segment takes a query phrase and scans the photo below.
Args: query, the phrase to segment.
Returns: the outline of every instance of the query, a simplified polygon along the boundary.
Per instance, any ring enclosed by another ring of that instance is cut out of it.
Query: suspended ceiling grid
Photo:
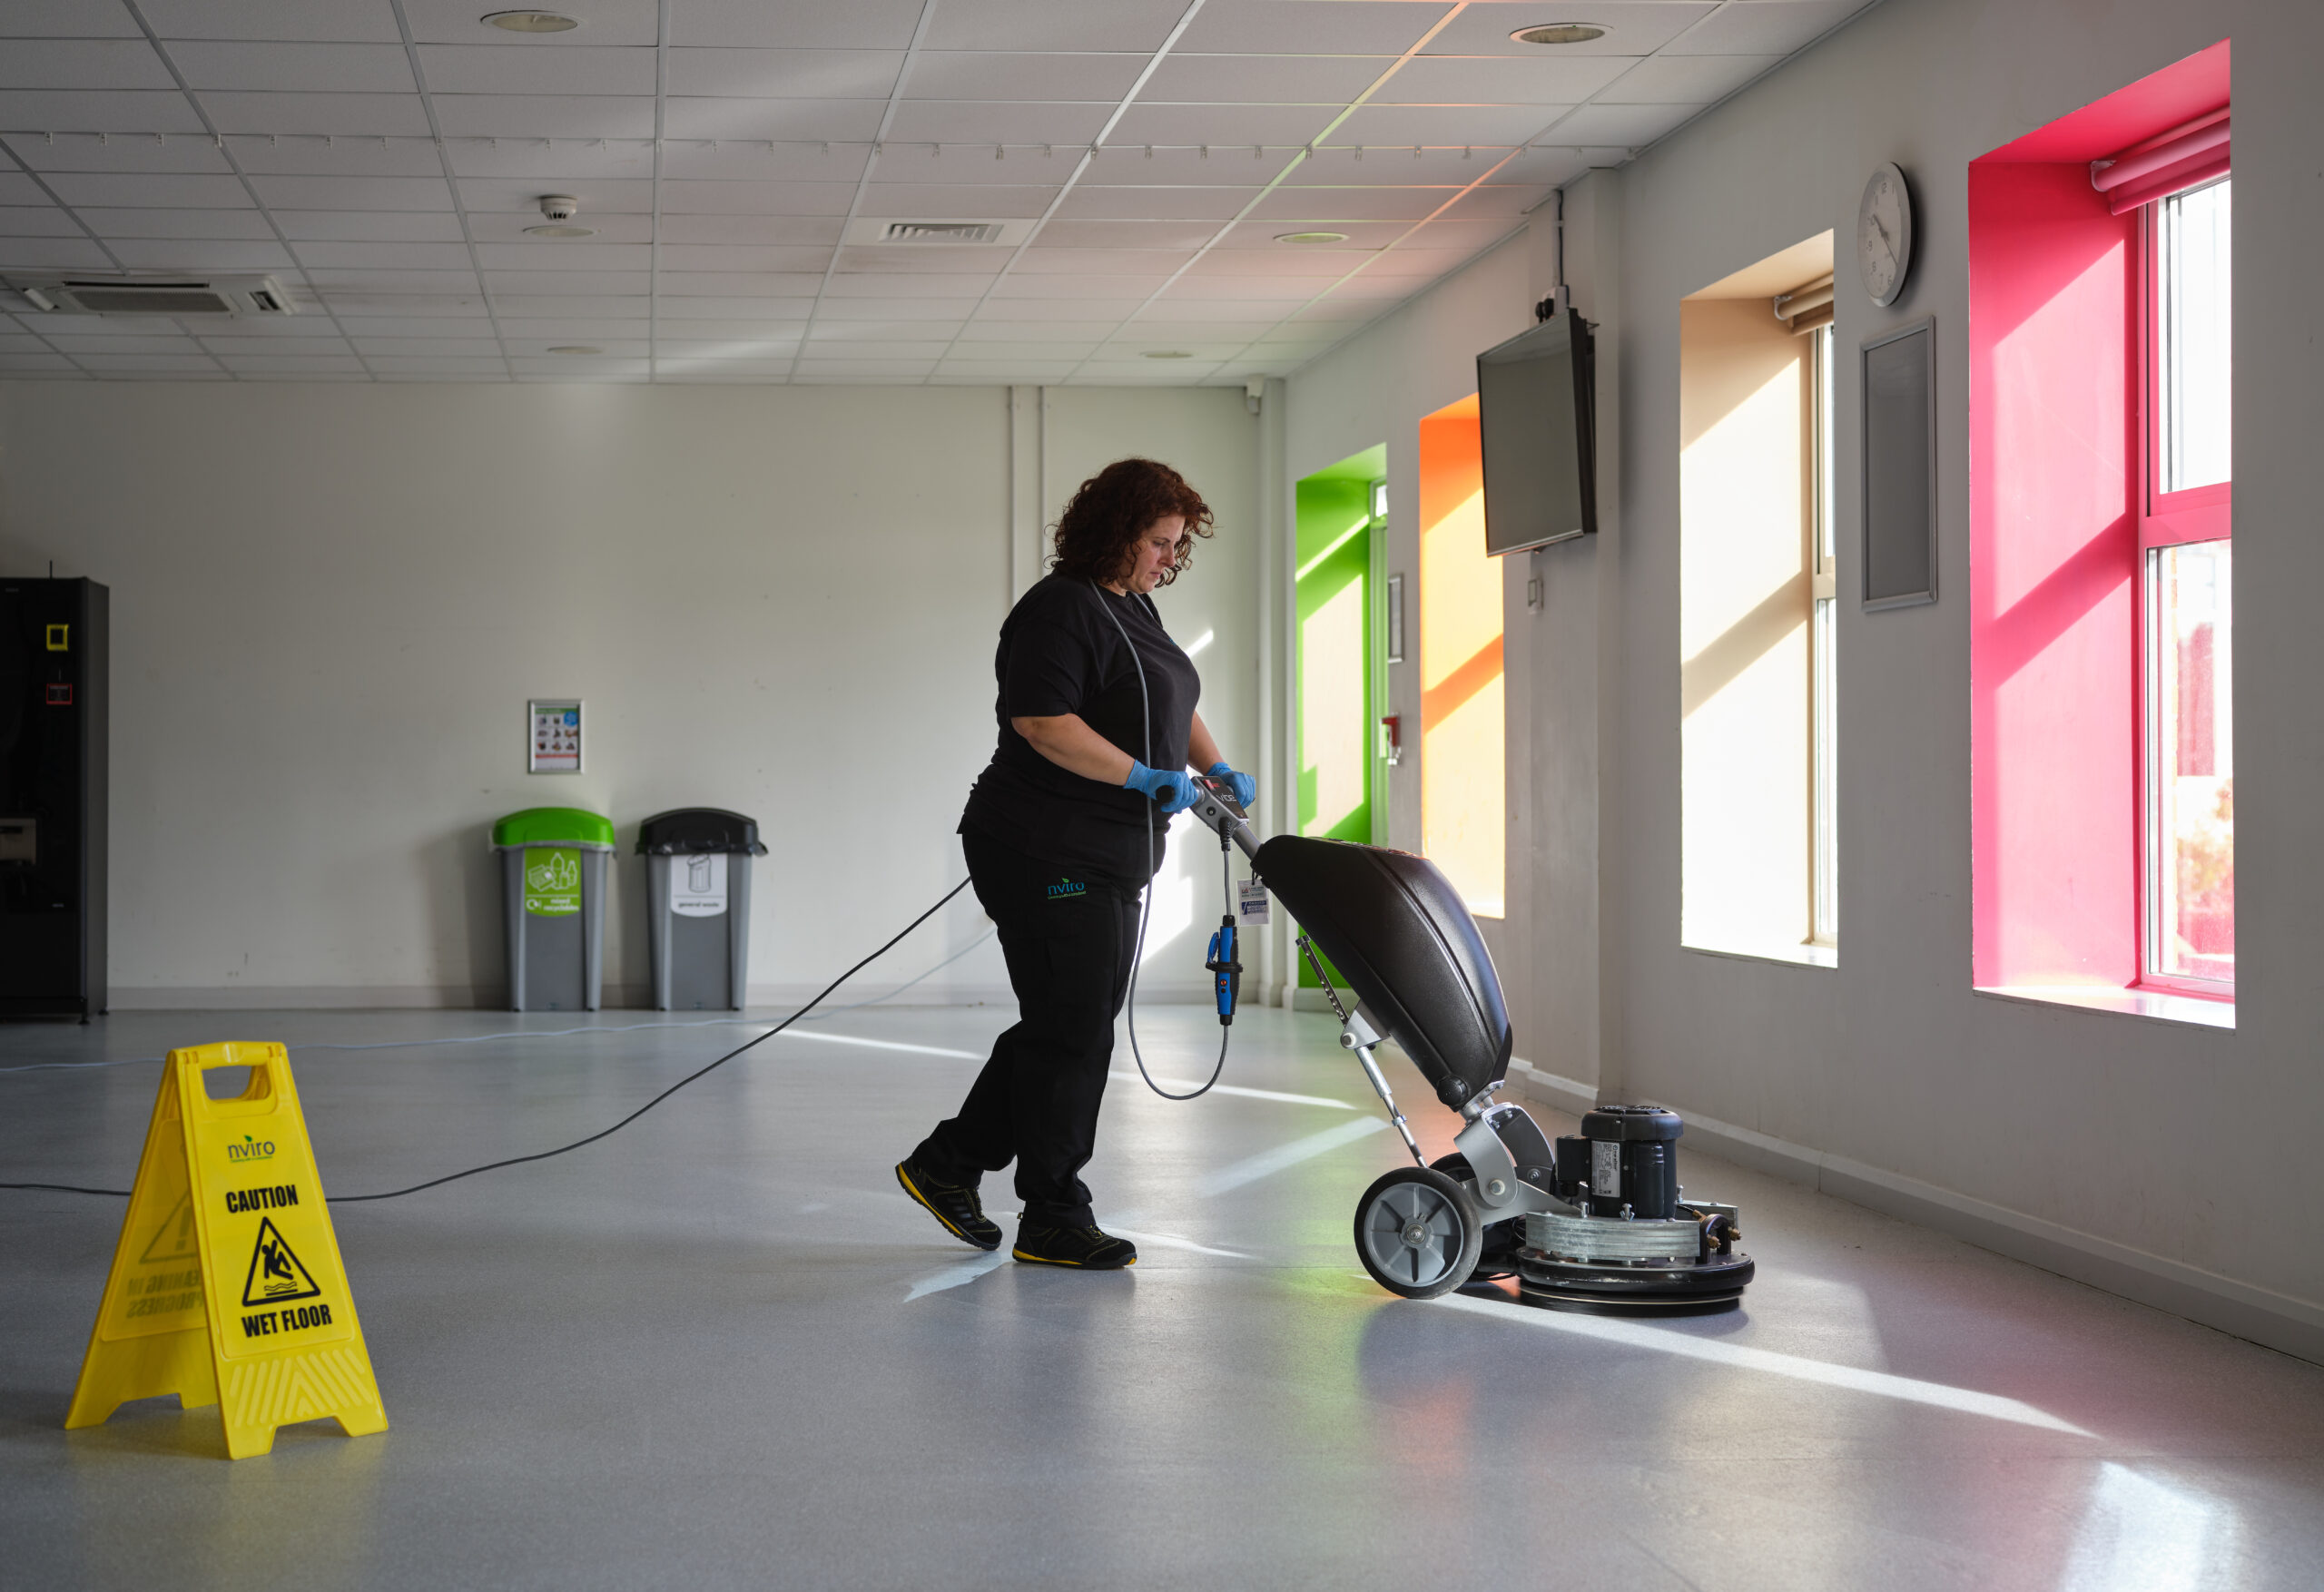
[[[158,320],[39,313],[19,297],[0,330],[0,376],[76,378],[1204,383],[1285,374],[1508,235],[1560,183],[1629,156],[1844,22],[1871,0],[576,0],[570,32],[517,34],[484,24],[480,0],[5,0],[0,20],[0,279],[20,286],[46,276],[273,274],[299,305],[295,317]],[[889,220],[1018,222],[998,244],[883,244],[843,241]],[[587,239],[536,238],[543,194],[576,196]],[[1512,42],[1515,28],[1586,18],[1604,37],[1552,48]],[[1344,232],[1340,242],[1281,242],[1298,231]]]

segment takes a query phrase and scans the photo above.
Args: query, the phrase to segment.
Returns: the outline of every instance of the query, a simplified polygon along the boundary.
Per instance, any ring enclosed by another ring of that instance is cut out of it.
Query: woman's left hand
[[[1254,777],[1236,771],[1223,760],[1215,763],[1206,771],[1210,777],[1226,781],[1229,786],[1236,803],[1247,812],[1256,804],[1256,782]]]

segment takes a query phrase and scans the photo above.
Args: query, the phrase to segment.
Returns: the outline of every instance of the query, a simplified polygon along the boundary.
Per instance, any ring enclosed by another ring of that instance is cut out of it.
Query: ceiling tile
[[[652,310],[645,295],[614,296],[576,294],[507,294],[496,297],[495,303],[500,315],[507,317],[556,317],[606,319],[645,319]]]
[[[484,279],[486,289],[495,296],[512,293],[537,293],[611,294],[643,293],[648,290],[652,274],[645,270],[494,270],[487,268]]]
[[[1305,296],[1261,297],[1236,300],[1211,296],[1207,290],[1191,292],[1176,290],[1140,310],[1137,319],[1159,326],[1191,321],[1212,321],[1229,317],[1238,319],[1265,320],[1276,319],[1305,300]]]
[[[848,319],[819,315],[811,330],[818,344],[852,344],[868,341],[902,342],[951,341],[967,322],[956,316],[948,319],[915,320],[892,317],[872,319],[868,310],[866,319]]]
[[[664,215],[659,233],[665,246],[675,244],[724,245],[832,245],[838,242],[842,228],[842,217],[832,216]]]
[[[883,101],[862,99],[672,98],[666,102],[664,126],[668,138],[716,140],[870,140],[878,130],[885,105]]]
[[[78,237],[0,237],[0,270],[113,270],[112,262],[99,245]]]
[[[416,93],[203,93],[202,102],[217,127],[226,133],[427,137],[429,132],[425,107]]]
[[[936,361],[931,358],[919,360],[830,359],[802,359],[796,368],[802,377],[825,377],[852,379],[906,379],[923,377],[932,372]]]
[[[125,173],[53,173],[46,180],[63,201],[74,206],[145,206],[223,208],[251,208],[251,199],[240,180],[231,176]]]
[[[1784,57],[1777,55],[1724,54],[1720,55],[1661,55],[1640,63],[1599,97],[1599,103],[1678,103],[1706,104],[1725,97],[1778,64]]]
[[[1356,112],[1330,136],[1334,144],[1374,145],[1363,163],[1368,167],[1384,153],[1410,153],[1394,146],[1433,146],[1449,151],[1472,141],[1505,146],[1522,143],[1551,124],[1568,107],[1531,105],[1507,106],[1472,105],[1465,106],[1367,106]],[[1391,181],[1406,176],[1393,168],[1400,162],[1390,159]]]
[[[1872,4],[1875,0],[1755,0],[1749,5],[1729,6],[1675,43],[1672,54],[1787,54],[1801,48]]]
[[[1052,220],[1038,233],[1038,241],[1042,247],[1107,249],[1168,249],[1189,250],[1203,246],[1216,233],[1216,224],[1199,221],[1079,221]]]
[[[251,134],[227,138],[226,146],[247,174],[388,177],[434,177],[441,174],[442,160],[432,141],[424,137],[261,136]]]
[[[1617,166],[1624,157],[1622,150],[1558,147],[1538,147],[1518,152],[1493,174],[1494,182],[1533,186],[1543,190],[1563,184],[1593,165]]]
[[[615,343],[635,341],[641,349],[654,340],[646,335],[649,329],[645,320],[606,318],[561,319],[551,318],[514,318],[502,316],[497,322],[503,336],[511,340],[511,346],[523,341],[555,343],[587,342],[608,346]]]
[[[595,0],[569,8],[584,25],[564,33],[543,34],[514,34],[482,24],[479,17],[501,6],[470,0],[401,0],[415,39],[422,44],[473,44],[530,52],[624,46],[652,46],[655,42],[658,24],[656,0]],[[682,14],[690,5],[673,5],[673,11]]]
[[[1609,29],[1604,37],[1586,43],[1549,47],[1517,43],[1509,36],[1516,28],[1560,18],[1529,15],[1501,4],[1472,5],[1432,42],[1426,53],[1433,55],[1504,55],[1532,59],[1568,59],[1585,55],[1643,56],[1655,52],[1718,7],[1715,0],[1616,0],[1586,18]],[[1762,0],[1744,0],[1729,9],[1754,10]]]
[[[455,241],[307,241],[297,246],[300,261],[309,268],[361,269],[416,269],[467,271],[472,265],[466,244]]]
[[[735,213],[763,215],[846,215],[856,195],[855,184],[834,182],[778,182],[665,181],[661,185],[663,213]]]
[[[1553,56],[1541,54],[1519,56],[1472,56],[1422,55],[1406,64],[1372,102],[1382,104],[1570,104],[1581,103],[1635,65],[1634,58],[1609,54]]]
[[[1140,93],[1143,103],[1201,103],[1324,104],[1340,108],[1354,100],[1393,63],[1393,56],[1266,54],[1189,54],[1181,50],[1166,58]]]
[[[304,274],[335,310],[344,312],[358,306],[362,299],[373,296],[392,296],[419,301],[472,299],[480,292],[478,280],[472,270],[310,268]],[[440,311],[440,301],[430,305]]]
[[[455,242],[462,239],[458,215],[448,211],[376,211],[311,210],[278,210],[271,212],[283,235],[295,241],[414,241]]]
[[[571,241],[528,241],[520,243],[478,242],[474,246],[478,265],[487,271],[562,272],[566,271],[643,271],[650,268],[653,251],[647,243],[613,243]]]
[[[44,335],[123,337],[176,337],[183,335],[176,321],[159,318],[129,317],[109,318],[31,314],[17,317],[17,323],[43,331]]]
[[[222,368],[208,355],[198,352],[188,354],[158,353],[145,354],[75,354],[74,361],[90,372],[144,375],[208,373],[218,373]]]
[[[664,151],[663,176],[665,180],[753,181],[794,181],[854,183],[861,179],[872,158],[868,144],[840,142],[825,146],[803,142],[721,142],[714,146],[695,142],[674,143]]]
[[[824,290],[824,297],[856,299],[914,296],[923,294],[943,297],[975,297],[994,286],[996,272],[927,273],[882,273],[836,274]]]
[[[1520,218],[1538,204],[1543,196],[1532,188],[1521,186],[1482,185],[1455,198],[1439,220],[1470,220],[1494,217]]]
[[[657,277],[658,292],[665,300],[675,297],[704,297],[727,299],[753,296],[812,298],[822,286],[820,273],[691,272],[664,270]]]
[[[1014,272],[1038,275],[1078,274],[1148,276],[1166,275],[1186,265],[1193,257],[1191,250],[1098,249],[1056,247],[1038,247],[1028,250],[1013,266]]]
[[[1313,299],[1330,290],[1344,272],[1327,276],[1287,276],[1248,274],[1208,276],[1190,272],[1171,283],[1162,302],[1182,303],[1195,300],[1235,303],[1245,306],[1271,303],[1288,307]]]
[[[334,357],[272,354],[241,354],[221,353],[216,356],[228,370],[240,374],[325,374],[338,372],[363,373],[363,363],[350,354],[343,353]]]
[[[1252,199],[1252,190],[1228,187],[1146,188],[1101,185],[1086,182],[1068,195],[1058,211],[1059,218],[1102,220],[1232,220]],[[1317,5],[1324,0],[1304,0]]]
[[[207,39],[364,41],[395,44],[399,39],[393,8],[377,0],[141,0],[141,9],[156,34],[164,40]]]
[[[229,173],[231,166],[207,137],[100,137],[93,133],[15,133],[0,139],[24,164],[37,172],[158,172]],[[13,173],[0,173],[0,177],[23,182]]]
[[[1316,253],[1364,253],[1389,245],[1409,230],[1410,221],[1337,221],[1326,230],[1345,233],[1345,241],[1340,243],[1301,244],[1278,241],[1278,236],[1291,231],[1305,230],[1275,220],[1256,217],[1229,228],[1219,240],[1216,251],[1244,256],[1258,251],[1292,260]]]
[[[667,92],[674,96],[756,97],[798,97],[814,99],[872,98],[885,101],[891,92],[904,56],[901,51],[818,49],[726,49],[692,48],[669,51]]]
[[[240,335],[251,325],[247,319],[234,322],[236,335],[204,334],[201,341],[210,351],[222,357],[258,355],[284,356],[346,356],[350,347],[347,339],[330,331],[329,322],[318,320],[307,329],[330,335],[291,336],[281,335]]]
[[[420,66],[430,93],[603,95],[652,95],[656,90],[655,52],[649,46],[613,47],[596,45],[543,50],[513,49],[480,44],[424,44],[418,47]]]
[[[430,335],[437,326],[458,328],[489,325],[480,291],[463,297],[433,297],[340,290],[331,290],[326,294],[342,329],[353,335],[363,331],[399,328],[414,335]]]
[[[989,303],[1035,299],[1056,302],[1078,300],[1116,301],[1127,299],[1142,300],[1161,290],[1171,279],[1167,271],[1138,275],[1118,274],[1056,277],[1011,274],[998,280]]]
[[[1078,360],[1071,358],[1056,360],[1045,360],[1022,357],[1007,359],[962,359],[956,357],[944,359],[938,369],[940,376],[973,380],[1015,381],[1020,384],[1059,379],[1073,373]]]
[[[806,358],[812,359],[932,359],[942,357],[950,345],[950,339],[911,341],[868,339],[829,339],[818,337],[806,343]]]
[[[1002,300],[997,298],[987,301],[978,312],[978,320],[993,323],[1018,322],[1109,320],[1116,323],[1137,311],[1145,301],[1141,297],[1098,300],[1038,298]]]
[[[1326,41],[1333,51],[1346,54],[1393,56],[1402,53],[1446,15],[1446,5],[1406,0],[1209,0],[1178,44],[1185,53],[1310,54]],[[1475,9],[1499,12],[1500,6],[1485,5]]]
[[[56,36],[74,38],[143,36],[133,19],[117,0],[10,0],[5,24],[7,36],[14,38]]]
[[[121,337],[86,334],[60,329],[44,328],[45,340],[57,351],[75,356],[90,353],[108,353],[124,356],[159,354],[198,356],[203,351],[191,338],[183,335]]]
[[[1412,249],[1457,251],[1470,255],[1501,241],[1514,229],[1512,221],[1504,216],[1463,220],[1442,220],[1424,223],[1399,246],[1399,252]]]
[[[916,58],[904,92],[911,100],[1101,102],[1109,107],[1128,92],[1147,60],[1143,54],[1019,54],[976,49],[972,51],[925,51]]]
[[[1057,186],[949,185],[901,182],[878,182],[868,185],[859,216],[874,219],[970,220],[1009,220],[1038,217],[1047,209],[1058,192]],[[901,166],[882,165],[881,171],[911,170],[910,163]]]
[[[812,297],[733,297],[698,296],[664,302],[657,312],[665,322],[718,319],[803,320],[811,313],[814,301]]]
[[[814,309],[818,322],[839,320],[891,319],[959,322],[975,310],[979,300],[974,295],[966,297],[925,298],[912,297],[858,300],[843,298],[823,299]]]
[[[715,343],[721,346],[796,343],[804,332],[803,311],[800,318],[786,319],[738,320],[694,318],[668,320],[659,326],[656,347],[666,349],[675,346],[673,339]],[[534,335],[546,335],[540,329],[565,324],[547,320],[503,321],[513,329],[521,326]]]
[[[1679,104],[1593,104],[1579,109],[1545,133],[1541,142],[1561,144],[1637,148],[1650,142],[1698,113],[1699,106]]]
[[[1508,146],[1494,144],[1422,149],[1416,157],[1409,147],[1381,146],[1362,150],[1336,146],[1340,133],[1334,134],[1334,145],[1319,147],[1312,158],[1303,159],[1285,179],[1284,187],[1447,185],[1457,188],[1479,180],[1510,152]]]
[[[1234,186],[1261,187],[1275,178],[1291,160],[1290,151],[1240,143],[1215,145],[1205,154],[1200,148],[1156,148],[1149,156],[1144,147],[1112,142],[1092,157],[1083,182],[1109,185]],[[1069,147],[1059,153],[1069,160],[1080,152]]]
[[[417,91],[404,50],[397,44],[185,41],[169,45],[171,58],[194,90],[409,93]]]
[[[654,102],[650,96],[434,94],[432,98],[441,132],[446,137],[650,139],[654,127]]]
[[[135,89],[174,90],[175,84],[162,60],[143,38],[35,39],[10,36],[0,54],[0,89],[90,90]],[[0,28],[14,34],[13,15],[0,14]]]
[[[921,0],[849,0],[842,5],[822,0],[688,0],[672,9],[672,43],[675,46],[881,49],[901,52],[911,42],[922,10]]]
[[[1259,203],[1253,219],[1324,223],[1354,221],[1419,221],[1462,192],[1457,188],[1440,186],[1320,188],[1278,189]]]
[[[1108,157],[1117,149],[1145,144],[1279,145],[1295,147],[1320,135],[1339,112],[1334,107],[1305,105],[1199,105],[1157,104],[1142,102],[1129,108],[1107,139]],[[1302,0],[1307,4],[1326,4],[1330,0]]]
[[[251,178],[251,187],[269,209],[347,209],[423,211],[453,209],[449,188],[440,177],[379,178],[267,175]],[[201,179],[176,179],[162,181],[195,182]]]
[[[1126,51],[1149,54],[1159,47],[1187,8],[1186,0],[1105,0],[1104,4],[1056,5],[1055,0],[944,0],[937,8],[923,46],[934,50],[1049,51]]]
[[[119,141],[142,135],[147,142],[157,133],[199,133],[204,131],[194,109],[181,93],[130,90],[69,91],[0,89],[0,125],[21,130],[105,133]]]
[[[67,211],[54,205],[0,207],[0,237],[51,237],[79,238],[84,235],[81,227]]]
[[[1210,279],[1250,280],[1259,278],[1336,279],[1376,258],[1376,249],[1342,248],[1312,248],[1277,244],[1272,251],[1252,249],[1214,249],[1188,266],[1188,276]]]
[[[570,356],[550,356],[552,347],[581,345],[599,348],[605,357],[615,359],[645,358],[653,351],[653,339],[593,334],[586,336],[522,337],[507,332],[504,326],[504,342],[511,359],[577,358]]]
[[[367,358],[373,369],[382,373],[399,372],[430,375],[468,372],[506,374],[507,365],[497,355],[467,357],[371,355]]]
[[[1111,334],[1118,322],[1113,319],[1036,322],[998,322],[980,319],[964,325],[960,335],[960,345],[998,342],[1021,343],[1053,342],[1064,345],[1095,347],[1098,340]]]
[[[610,214],[651,215],[655,188],[650,181],[629,179],[603,179],[576,182],[552,177],[526,179],[462,178],[459,183],[460,201],[472,213],[530,214],[536,224],[540,218],[538,201],[545,194],[560,193],[579,199],[584,224],[592,224],[586,218],[603,219]],[[665,210],[675,184],[663,184]]]
[[[350,360],[350,369],[347,371],[302,371],[282,372],[241,370],[236,373],[245,383],[314,382],[364,383],[374,379],[359,362]]]
[[[775,246],[683,245],[664,242],[659,251],[662,270],[759,271],[822,271],[828,264],[832,252],[830,245]]]
[[[236,211],[212,208],[173,209],[152,208],[84,208],[77,212],[89,228],[102,237],[145,239],[196,238],[272,241],[276,237],[264,214],[254,209]]]
[[[1022,103],[915,100],[899,103],[888,133],[889,151],[895,154],[897,143],[990,144],[994,143],[1072,145],[1086,143],[1097,135],[1113,108],[1111,103],[1075,103],[1051,102]],[[990,162],[989,150],[946,150],[942,159]]]

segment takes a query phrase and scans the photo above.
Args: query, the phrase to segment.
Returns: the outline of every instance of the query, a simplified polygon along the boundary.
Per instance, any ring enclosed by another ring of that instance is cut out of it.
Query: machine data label
[[[1590,1189],[1593,1195],[1602,1198],[1618,1198],[1621,1195],[1620,1160],[1620,1145],[1612,1142],[1592,1141]]]

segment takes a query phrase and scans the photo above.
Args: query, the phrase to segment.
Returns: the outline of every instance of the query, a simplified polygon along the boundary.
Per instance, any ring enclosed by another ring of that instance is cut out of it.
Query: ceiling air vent
[[[990,245],[1014,246],[1024,241],[1036,223],[1031,220],[857,218],[847,225],[842,241],[851,245],[925,246],[937,245]]]
[[[294,314],[294,304],[277,280],[271,277],[222,277],[207,279],[68,279],[14,284],[34,303],[53,313],[133,317],[230,317]]]

